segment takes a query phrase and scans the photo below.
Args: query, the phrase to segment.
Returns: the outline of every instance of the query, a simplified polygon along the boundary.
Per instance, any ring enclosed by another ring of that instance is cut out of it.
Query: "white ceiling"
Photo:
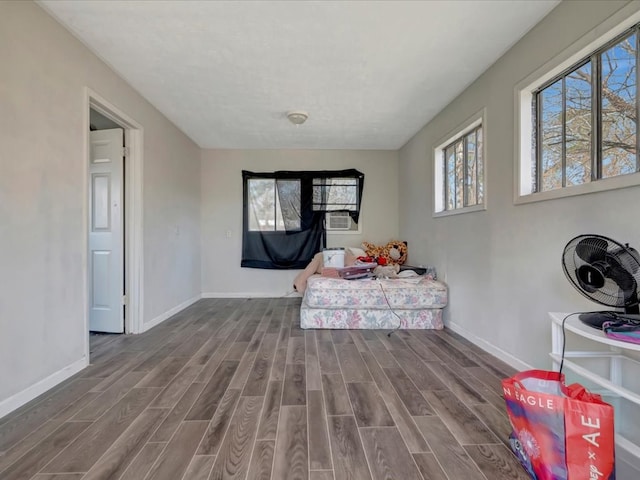
[[[157,1],[39,0],[40,4],[202,148],[398,149],[551,10],[560,0],[327,1]],[[309,120],[298,128],[289,123],[285,114],[292,109],[308,111]]]

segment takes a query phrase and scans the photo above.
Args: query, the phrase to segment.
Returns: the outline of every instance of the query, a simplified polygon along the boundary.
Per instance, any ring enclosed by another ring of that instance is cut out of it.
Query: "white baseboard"
[[[89,365],[88,357],[84,357],[79,360],[48,376],[44,379],[34,384],[4,400],[0,401],[0,418],[17,409],[60,383],[74,375]]]
[[[202,294],[202,298],[289,298],[289,297],[293,298],[302,296],[300,293],[293,291],[283,293],[269,292],[246,292],[242,293],[234,292],[206,292]]]
[[[145,332],[161,323],[177,313],[191,305],[197,301],[201,298],[203,298],[202,295],[196,295],[190,299],[157,316],[151,320],[143,323],[141,331],[139,333]]]
[[[520,371],[533,369],[533,367],[507,352],[506,352],[483,339],[475,335],[456,324],[452,322],[448,322],[445,326],[449,328],[454,332],[459,334],[476,345],[504,362]]]

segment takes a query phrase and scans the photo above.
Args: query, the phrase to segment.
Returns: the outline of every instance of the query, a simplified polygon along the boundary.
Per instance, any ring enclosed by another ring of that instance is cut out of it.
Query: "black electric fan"
[[[584,323],[595,328],[601,329],[604,322],[612,320],[618,315],[623,315],[629,319],[640,320],[639,310],[640,299],[638,288],[640,281],[640,256],[636,250],[627,244],[623,245],[612,239],[600,235],[591,234],[578,236],[569,241],[564,250],[562,258],[562,264],[564,272],[569,280],[579,292],[591,300],[606,306],[624,309],[624,314],[614,311],[582,314],[578,317]]]

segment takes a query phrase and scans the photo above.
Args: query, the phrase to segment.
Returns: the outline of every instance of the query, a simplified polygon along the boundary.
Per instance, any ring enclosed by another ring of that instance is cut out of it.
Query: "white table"
[[[640,360],[640,345],[611,339],[605,336],[603,332],[582,323],[576,314],[566,319],[565,326],[568,341],[564,356],[564,365],[563,370],[570,371],[599,386],[604,390],[600,393],[609,397],[626,399],[628,406],[622,418],[616,416],[616,443],[635,458],[629,460],[634,464],[640,464],[640,433],[633,425],[625,432],[625,424],[640,420]],[[553,361],[554,370],[558,370],[562,358],[563,336],[562,322],[567,313],[549,312],[552,323],[552,350],[550,355]],[[573,335],[589,341],[580,343],[592,345],[594,350],[577,350],[568,348]],[[593,364],[602,363],[600,371],[608,371],[607,375],[598,374],[584,364]]]

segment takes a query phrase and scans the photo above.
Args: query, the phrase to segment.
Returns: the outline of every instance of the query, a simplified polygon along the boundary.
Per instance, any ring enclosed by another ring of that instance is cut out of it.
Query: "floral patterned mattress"
[[[301,328],[367,328],[382,329],[405,328],[424,328],[442,329],[442,310],[447,304],[447,284],[426,277],[404,279],[347,280],[315,276],[311,276],[308,281],[301,307]]]

